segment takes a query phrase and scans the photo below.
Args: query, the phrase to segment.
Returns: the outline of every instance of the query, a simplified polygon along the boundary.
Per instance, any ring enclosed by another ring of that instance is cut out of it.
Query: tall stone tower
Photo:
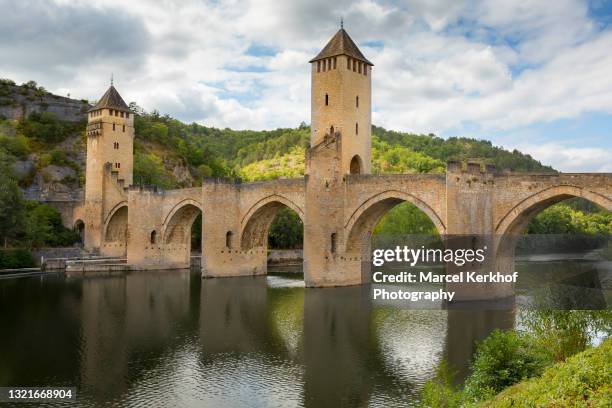
[[[358,284],[363,281],[360,254],[347,254],[345,249],[344,222],[347,217],[344,191],[353,178],[371,172],[371,90],[372,64],[361,52],[345,30],[341,27],[319,54],[310,61],[312,73],[311,108],[311,145],[306,158],[307,167],[304,236],[304,277],[307,286],[326,286]]]
[[[125,187],[131,185],[133,180],[133,158],[134,118],[129,108],[111,82],[111,85],[98,102],[88,113],[88,123],[86,132],[87,140],[86,178],[85,195],[85,247],[89,249],[99,248],[104,239],[103,235],[104,231],[105,219],[117,204],[125,200]]]
[[[341,28],[331,39],[318,55],[311,60],[311,146],[316,146],[326,138],[342,135],[341,167],[343,174],[369,174],[371,167],[371,86],[372,64],[361,52],[345,30]]]

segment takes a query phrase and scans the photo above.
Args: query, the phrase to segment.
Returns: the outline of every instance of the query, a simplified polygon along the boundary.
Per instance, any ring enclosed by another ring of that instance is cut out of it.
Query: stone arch
[[[549,187],[526,198],[517,204],[503,216],[497,224],[495,231],[497,235],[516,234],[522,231],[533,217],[544,209],[550,206],[569,198],[577,197],[581,197],[612,211],[612,200],[604,196],[594,192],[589,191],[579,187],[568,185]]]
[[[304,221],[304,214],[302,209],[296,204],[288,198],[274,194],[260,200],[249,209],[241,221],[240,245],[242,250],[248,250],[259,247],[266,247],[269,229],[279,210],[285,207],[292,209],[299,216],[300,220]]]
[[[118,204],[111,210],[106,218],[104,225],[104,242],[114,242],[127,243],[128,215],[128,207],[125,201]]]
[[[162,225],[162,242],[166,244],[189,244],[190,238],[191,227],[198,215],[202,212],[200,203],[192,199],[185,199],[174,206],[165,218]]]
[[[553,205],[570,198],[579,197],[583,198],[601,206],[612,212],[612,200],[600,194],[586,190],[577,186],[567,185],[561,185],[548,188],[540,191],[522,200],[504,215],[496,225],[495,232],[495,242],[496,266],[499,271],[510,271],[514,269],[514,250],[518,239],[532,219],[539,213],[545,209]]]
[[[431,220],[436,227],[440,235],[446,234],[446,228],[442,220],[435,210],[425,202],[412,194],[394,190],[390,190],[375,195],[364,201],[353,213],[344,227],[346,234],[345,248],[347,253],[363,252],[364,249],[368,249],[372,231],[378,222],[390,209],[403,202],[408,202],[414,205],[426,214]]]
[[[354,155],[351,160],[349,170],[350,174],[361,174],[363,170],[363,165],[361,157],[358,155]]]

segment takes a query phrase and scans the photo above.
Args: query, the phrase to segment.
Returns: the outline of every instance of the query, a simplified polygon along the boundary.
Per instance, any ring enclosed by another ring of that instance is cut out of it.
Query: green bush
[[[528,335],[511,330],[507,331],[495,330],[482,342],[478,345],[472,366],[472,372],[466,382],[464,389],[464,400],[468,402],[476,402],[491,397],[507,387],[527,378],[541,374],[545,367],[552,362],[552,358],[542,350],[535,347],[532,338]]]
[[[31,247],[59,247],[70,246],[79,241],[80,237],[77,232],[67,228],[63,225],[60,213],[55,208],[45,204],[33,201],[27,201],[25,208],[25,235],[21,241]]]
[[[25,159],[30,152],[27,139],[25,136],[21,135],[13,136],[15,137],[2,135],[0,133],[0,149],[2,149],[6,152],[20,159]]]
[[[436,371],[435,378],[426,382],[421,392],[420,406],[423,408],[453,408],[460,407],[462,395],[458,388],[454,383],[456,372],[451,369],[446,361],[442,360]]]
[[[533,335],[538,347],[549,352],[555,361],[562,361],[571,356],[588,348],[593,342],[596,336],[603,334],[608,336],[612,335],[612,311],[608,310],[547,310],[534,309],[521,311],[521,322]]]
[[[490,400],[478,406],[495,408],[518,407],[583,407],[587,408],[604,407],[609,407],[612,400],[612,338],[609,338],[596,348],[592,348],[568,358],[565,362],[558,363],[547,369],[541,377],[528,380],[515,385],[505,390]]]
[[[0,249],[0,269],[8,269],[21,268],[34,267],[35,263],[30,251],[26,249]]]
[[[58,119],[56,115],[50,112],[32,112],[27,119],[19,122],[18,128],[19,132],[26,136],[40,141],[46,143],[58,143],[64,140],[70,135],[81,128],[81,124],[66,122]]]

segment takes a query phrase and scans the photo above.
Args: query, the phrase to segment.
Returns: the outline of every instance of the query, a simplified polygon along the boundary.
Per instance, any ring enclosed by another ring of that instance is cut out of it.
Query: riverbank
[[[612,338],[609,338],[600,345],[577,354],[569,358],[564,362],[558,363],[549,368],[539,377],[523,381],[506,389],[492,399],[478,405],[480,407],[495,408],[529,406],[541,406],[568,407],[572,406],[597,407],[610,407],[612,392]]]

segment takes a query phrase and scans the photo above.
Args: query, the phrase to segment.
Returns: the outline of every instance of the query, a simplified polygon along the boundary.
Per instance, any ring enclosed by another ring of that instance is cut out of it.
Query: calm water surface
[[[411,405],[424,382],[432,376],[443,357],[459,368],[460,378],[466,375],[475,344],[495,328],[511,328],[517,319],[513,310],[481,311],[410,310],[373,302],[368,287],[359,287],[304,290],[301,277],[275,276],[202,280],[196,271],[154,271],[106,277],[72,278],[59,275],[0,280],[0,386],[77,386],[79,407],[108,406],[313,407],[389,407]],[[568,269],[567,262],[553,265],[554,270]],[[523,269],[542,269],[541,263]]]

